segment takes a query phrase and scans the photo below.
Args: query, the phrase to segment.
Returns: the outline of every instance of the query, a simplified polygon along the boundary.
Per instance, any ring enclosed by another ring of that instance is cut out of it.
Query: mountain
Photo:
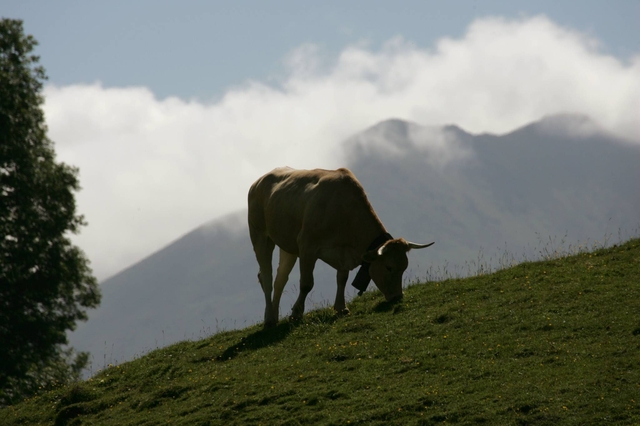
[[[350,139],[347,143],[351,152],[350,167],[363,184],[376,211],[392,234],[416,240],[436,240],[436,245],[431,249],[417,252],[413,255],[421,265],[446,262],[453,265],[476,259],[482,247],[485,257],[506,250],[518,256],[533,257],[538,249],[538,241],[555,237],[557,247],[566,234],[566,244],[602,241],[606,235],[637,231],[640,224],[640,166],[640,145],[628,143],[598,129],[595,123],[583,116],[560,115],[546,118],[504,135],[472,135],[455,126],[428,128],[397,120],[383,122]]]
[[[185,339],[198,339],[220,331],[251,325],[261,320],[264,308],[264,297],[257,279],[258,270],[246,225],[246,212],[239,212],[211,222],[199,227],[152,255],[101,283],[102,303],[98,308],[89,312],[89,321],[78,325],[78,329],[69,335],[70,344],[77,349],[91,352],[92,373],[111,363],[115,364],[143,355],[151,350]],[[333,294],[334,274],[327,265],[317,265],[316,278],[320,281],[308,299],[308,306],[312,307]],[[294,271],[282,299],[283,311],[289,309],[297,296],[298,273]]]
[[[428,278],[475,273],[489,263],[495,266],[508,260],[503,257],[505,249],[516,260],[533,259],[543,251],[584,243],[637,233],[640,222],[640,147],[605,132],[586,116],[560,115],[548,117],[504,135],[473,135],[456,126],[428,127],[399,120],[384,121],[344,141],[349,167],[362,183],[374,208],[391,234],[417,242],[437,241],[432,248],[411,252],[407,279]],[[103,300],[99,308],[89,312],[90,319],[70,335],[70,344],[77,349],[91,351],[94,371],[108,363],[120,362],[179,340],[201,338],[219,330],[241,327],[261,321],[264,307],[263,296],[256,277],[257,267],[246,228],[246,210],[204,225],[102,283]],[[332,303],[335,292],[335,272],[319,261],[316,271],[316,286],[308,304]],[[281,313],[287,315],[297,294],[297,267],[292,274],[282,300]]]

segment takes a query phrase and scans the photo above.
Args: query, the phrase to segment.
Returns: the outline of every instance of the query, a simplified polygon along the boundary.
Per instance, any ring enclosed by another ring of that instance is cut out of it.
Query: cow
[[[345,168],[334,170],[297,170],[287,167],[277,168],[261,177],[251,186],[248,195],[248,221],[250,237],[259,267],[258,279],[264,293],[266,305],[264,317],[264,328],[276,326],[278,320],[280,299],[290,273],[298,257],[300,272],[300,293],[292,309],[292,318],[297,321],[303,317],[306,297],[314,285],[313,271],[318,258],[337,270],[337,290],[334,307],[337,314],[348,314],[344,295],[349,271],[361,265],[353,285],[363,292],[371,279],[387,300],[391,302],[402,298],[402,276],[408,265],[407,252],[412,249],[421,249],[434,244],[416,244],[401,238],[394,239],[387,231],[373,209],[362,186],[351,171]],[[275,281],[272,281],[272,255],[276,245],[280,248],[280,256]]]

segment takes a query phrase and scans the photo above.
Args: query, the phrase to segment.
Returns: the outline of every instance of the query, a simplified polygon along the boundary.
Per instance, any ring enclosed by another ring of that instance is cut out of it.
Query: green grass
[[[379,292],[368,293],[350,302],[351,315],[337,319],[329,308],[309,312],[301,323],[281,322],[275,329],[263,331],[260,326],[221,333],[200,341],[184,342],[149,353],[140,359],[106,369],[88,381],[51,391],[0,411],[0,424],[225,425],[265,424],[376,425],[484,424],[527,425],[640,424],[640,239],[635,239],[619,246],[546,261],[525,263],[489,275],[413,285],[406,290],[403,302],[393,305],[383,302]]]

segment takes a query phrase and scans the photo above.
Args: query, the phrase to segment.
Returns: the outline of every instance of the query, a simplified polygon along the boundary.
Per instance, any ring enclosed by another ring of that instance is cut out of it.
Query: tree
[[[76,378],[87,359],[86,353],[74,358],[72,349],[64,349],[67,343],[66,332],[74,329],[77,321],[87,319],[86,309],[96,307],[100,300],[99,288],[83,252],[69,241],[70,234],[78,232],[84,221],[76,212],[74,192],[79,190],[77,169],[56,161],[53,143],[48,139],[42,106],[44,100],[41,93],[46,74],[38,64],[39,58],[31,53],[37,43],[31,35],[24,36],[22,20],[2,19],[0,23],[0,405],[13,402],[32,393],[37,389]]]

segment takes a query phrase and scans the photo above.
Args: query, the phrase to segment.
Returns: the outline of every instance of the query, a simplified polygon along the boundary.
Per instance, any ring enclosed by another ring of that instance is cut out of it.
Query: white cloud
[[[277,88],[256,81],[228,91],[220,101],[209,104],[170,98],[158,101],[146,88],[104,88],[101,84],[45,87],[45,114],[60,160],[79,166],[83,190],[78,196],[79,209],[90,223],[76,240],[88,254],[97,275],[101,279],[138,260],[204,222],[245,206],[248,187],[257,177],[276,166],[286,165],[302,168],[343,166],[345,160],[339,144],[347,137],[385,118],[396,117],[427,125],[456,124],[471,132],[505,132],[550,114],[566,112],[587,114],[597,120],[604,128],[630,140],[640,141],[640,55],[625,63],[599,51],[595,40],[557,25],[543,16],[513,21],[496,18],[475,20],[462,39],[442,39],[432,49],[424,49],[397,37],[375,51],[361,45],[347,47],[333,63],[327,63],[314,46],[304,45],[288,57],[289,73]],[[440,143],[438,156],[446,158]]]

